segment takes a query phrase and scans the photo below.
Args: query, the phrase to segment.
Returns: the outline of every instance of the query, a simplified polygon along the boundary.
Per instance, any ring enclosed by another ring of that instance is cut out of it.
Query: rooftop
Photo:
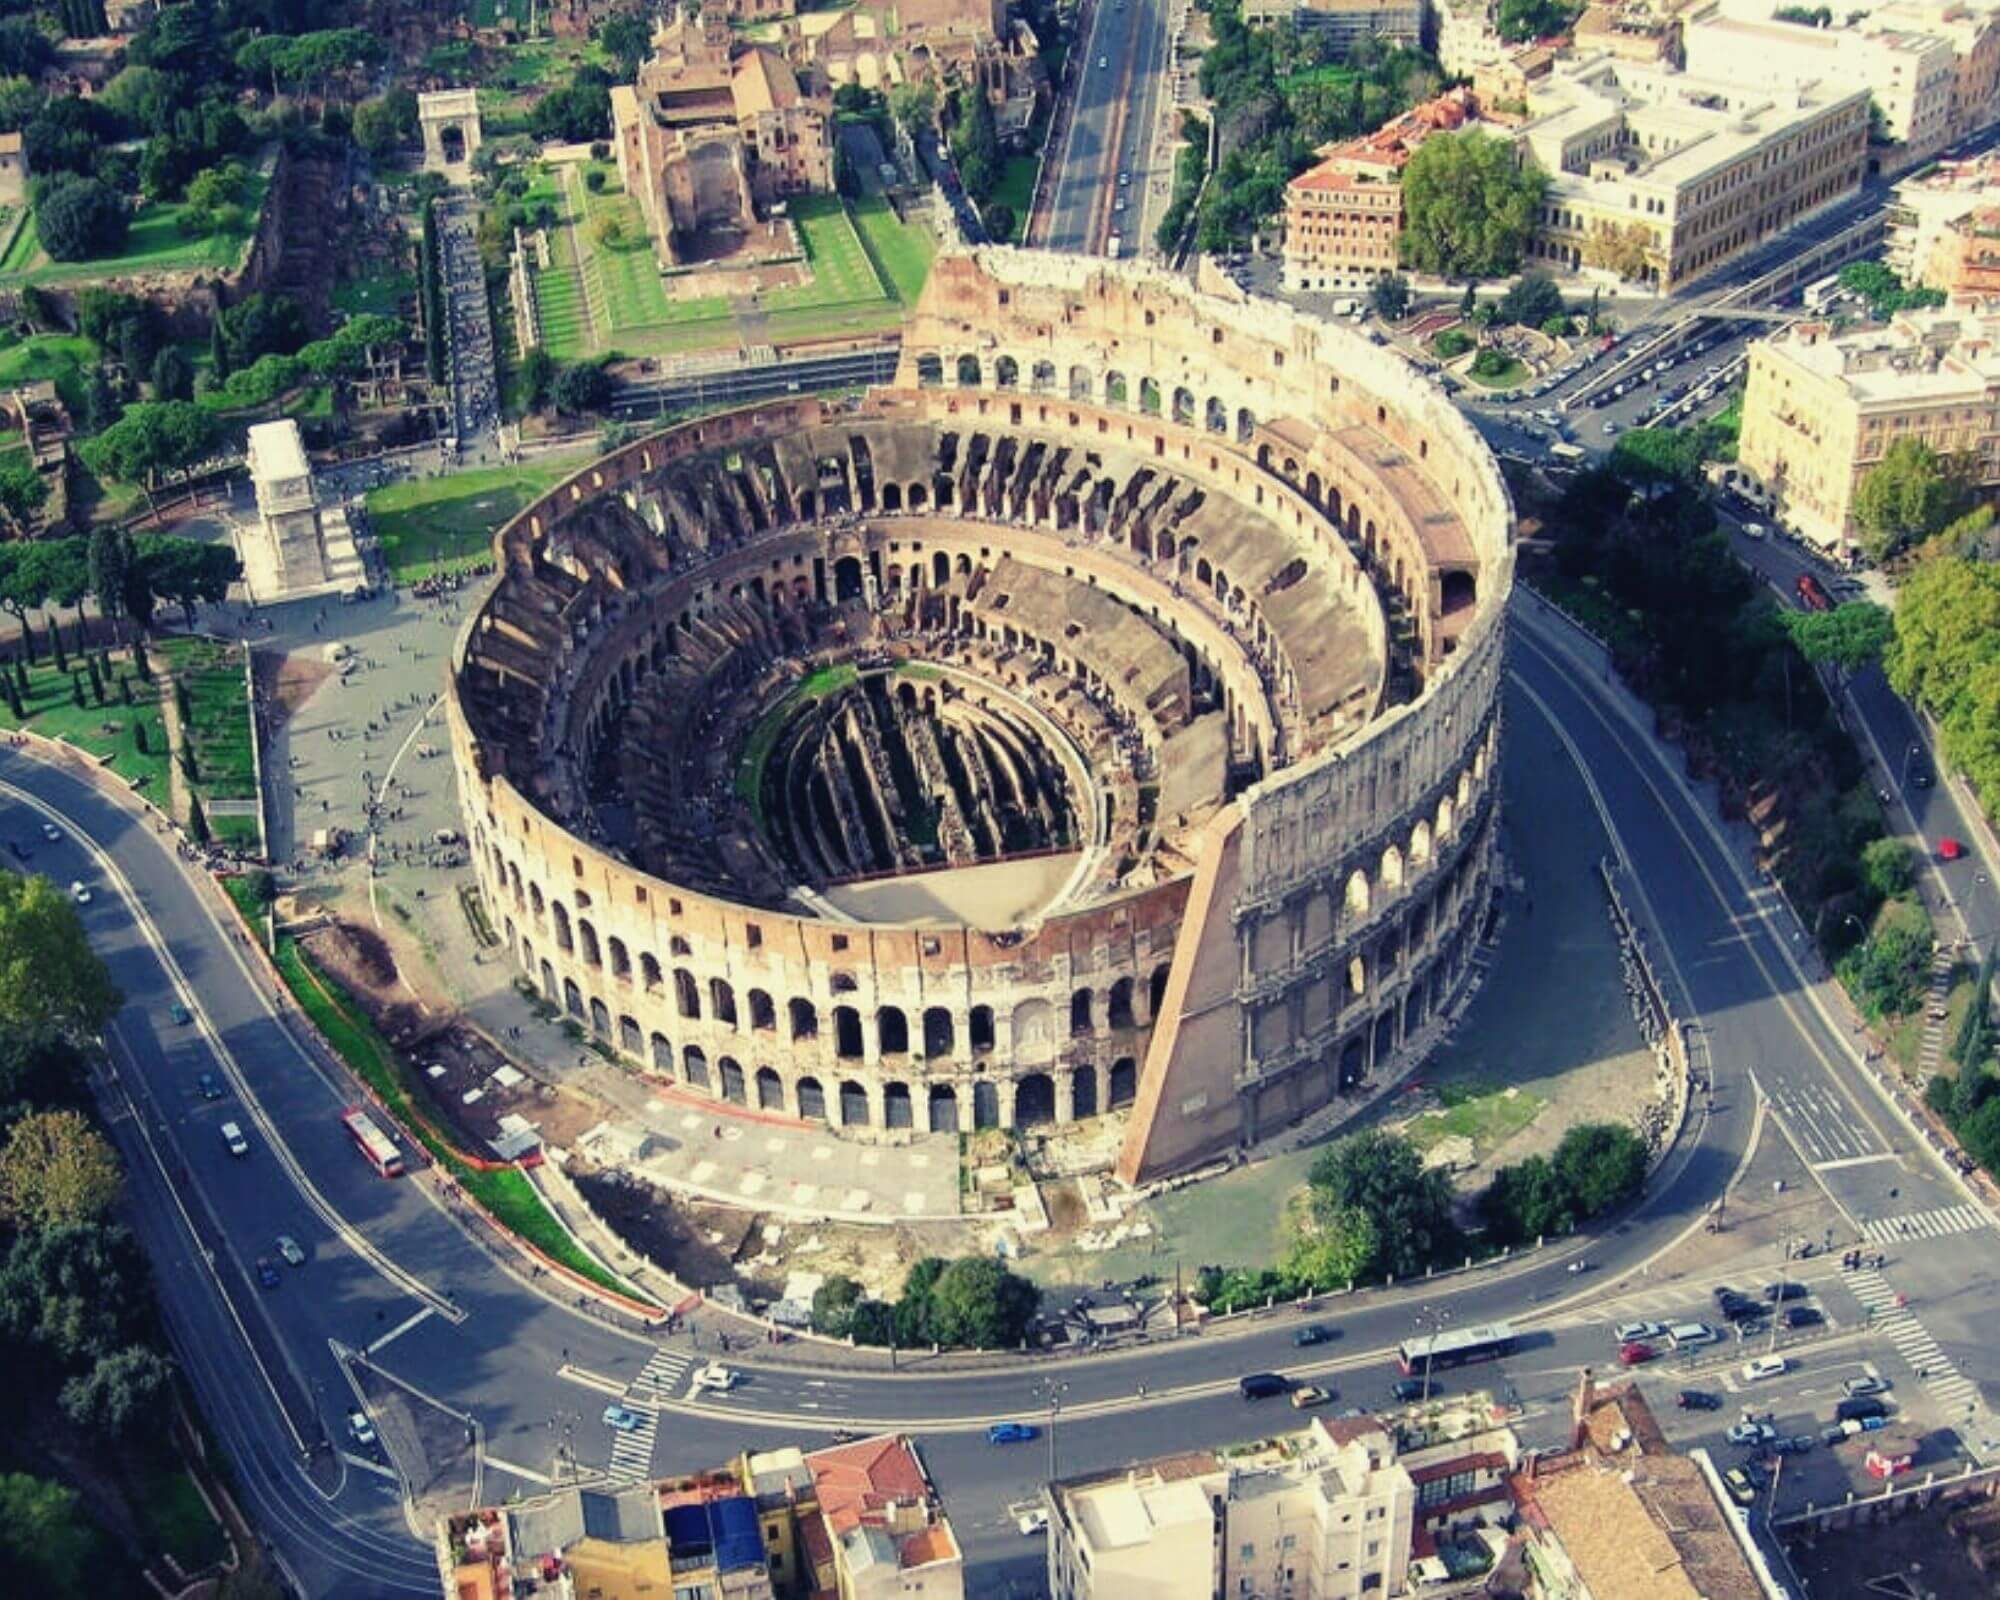
[[[820,1506],[831,1534],[853,1554],[860,1548],[849,1536],[866,1531],[883,1534],[893,1542],[899,1564],[906,1569],[960,1559],[959,1549],[912,1442],[902,1435],[887,1434],[812,1453],[806,1457]]]
[[[298,421],[287,418],[251,425],[247,434],[249,460],[253,477],[268,480],[294,479],[311,475]]]
[[[1860,405],[1979,393],[2000,382],[2000,307],[1960,303],[1899,313],[1888,325],[1870,324],[1842,332],[1821,321],[1800,322],[1767,343],[1772,350],[1811,374],[1841,383]]]

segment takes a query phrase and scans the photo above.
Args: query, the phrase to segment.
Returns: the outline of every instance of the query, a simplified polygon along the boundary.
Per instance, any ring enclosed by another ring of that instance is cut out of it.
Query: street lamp
[[[1420,1403],[1427,1404],[1430,1390],[1435,1342],[1453,1315],[1449,1309],[1433,1309],[1420,1306],[1415,1322],[1420,1335],[1429,1329],[1425,1344],[1424,1365]]]
[[[1052,1484],[1057,1476],[1057,1425],[1062,1399],[1070,1387],[1069,1382],[1048,1378],[1043,1380],[1040,1389],[1040,1396],[1047,1409],[1047,1438],[1048,1442],[1047,1477]]]

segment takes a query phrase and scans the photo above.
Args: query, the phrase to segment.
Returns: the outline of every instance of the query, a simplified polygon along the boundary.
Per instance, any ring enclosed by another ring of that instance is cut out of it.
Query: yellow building
[[[1836,557],[1854,553],[1852,507],[1857,484],[1898,439],[1915,438],[1943,455],[1971,457],[1975,482],[1990,489],[2000,478],[2000,317],[1967,304],[1900,314],[1890,324],[1837,333],[1824,322],[1805,322],[1751,347],[1738,462],[1773,498],[1778,516]]]
[[[1821,82],[1782,91],[1699,76],[1598,55],[1528,85],[1529,120],[1518,133],[1521,148],[1551,179],[1529,255],[1563,269],[1598,268],[1663,292],[1675,291],[1858,189],[1865,168],[1869,121],[1867,89]]]

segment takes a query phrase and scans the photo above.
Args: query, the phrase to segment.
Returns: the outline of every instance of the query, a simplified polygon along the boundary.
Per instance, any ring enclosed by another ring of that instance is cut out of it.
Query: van
[[[228,1152],[235,1157],[247,1156],[249,1149],[248,1143],[239,1125],[232,1121],[221,1123],[220,1132]]]
[[[1290,1386],[1287,1380],[1278,1373],[1261,1372],[1245,1375],[1239,1381],[1239,1389],[1243,1400],[1255,1400],[1272,1397],[1286,1393]]]
[[[1699,1348],[1719,1342],[1721,1336],[1705,1323],[1696,1321],[1671,1325],[1667,1330],[1669,1339],[1676,1349],[1688,1349]]]
[[[1843,1422],[1851,1420],[1858,1421],[1871,1418],[1884,1418],[1887,1414],[1887,1407],[1880,1398],[1872,1396],[1856,1396],[1843,1399],[1835,1407],[1835,1418]]]

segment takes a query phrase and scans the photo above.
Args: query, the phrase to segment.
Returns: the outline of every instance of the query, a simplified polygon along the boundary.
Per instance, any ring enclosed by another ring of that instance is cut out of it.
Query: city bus
[[[1471,1363],[1499,1359],[1513,1353],[1516,1337],[1508,1323],[1496,1323],[1443,1331],[1403,1342],[1398,1349],[1399,1368],[1405,1376],[1423,1376],[1427,1373]]]
[[[404,1169],[402,1157],[395,1143],[382,1130],[364,1109],[356,1107],[343,1112],[341,1121],[364,1156],[381,1176],[391,1178],[402,1176]]]

